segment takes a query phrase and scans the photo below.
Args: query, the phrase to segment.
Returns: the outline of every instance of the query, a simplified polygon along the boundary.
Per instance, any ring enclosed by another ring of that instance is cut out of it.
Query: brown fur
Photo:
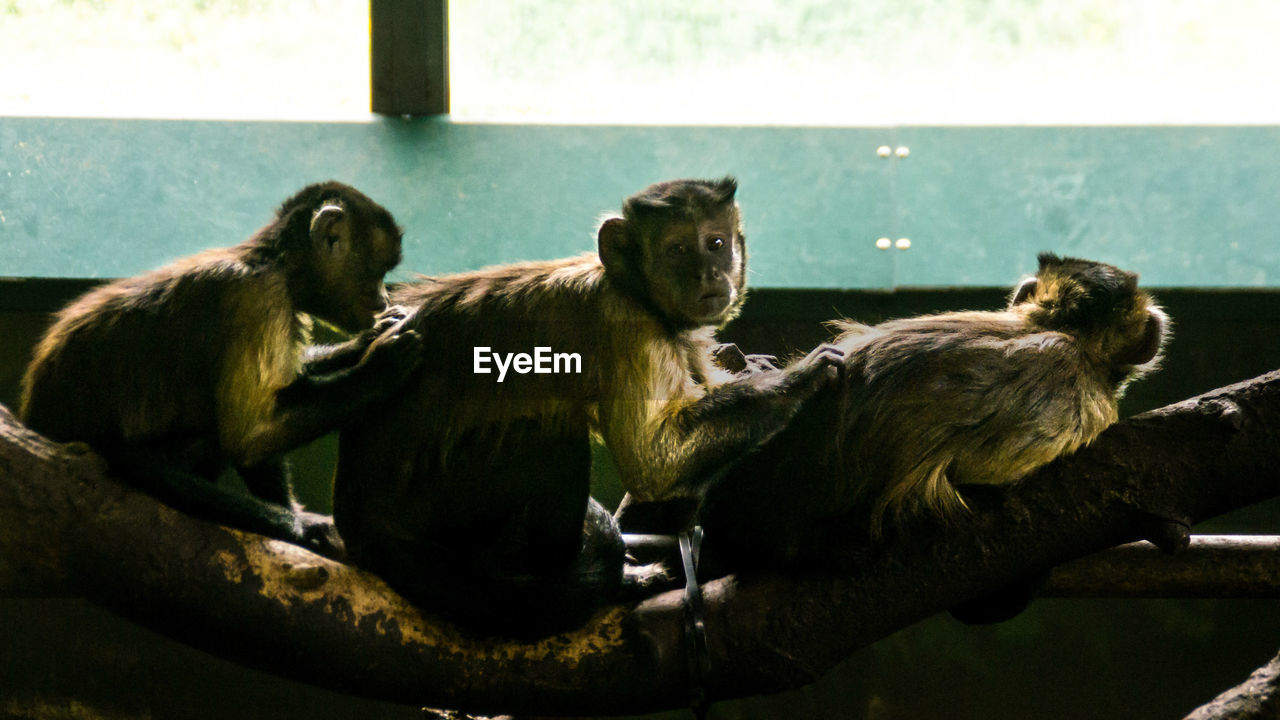
[[[809,400],[786,429],[712,488],[698,514],[717,570],[843,564],[868,543],[917,521],[948,523],[967,507],[957,485],[1004,485],[1090,442],[1117,419],[1117,401],[1127,383],[1156,366],[1168,323],[1163,311],[1137,285],[1137,276],[1106,264],[1042,254],[1039,273],[1019,286],[1006,310],[947,313],[888,321],[873,327],[843,320],[832,324],[840,333],[833,343],[845,353],[840,385]]]
[[[738,378],[717,367],[711,358],[715,329],[735,315],[745,294],[745,246],[733,197],[737,183],[729,180],[658,183],[624,202],[623,216],[607,218],[599,229],[599,253],[551,261],[525,262],[418,281],[395,291],[392,299],[412,312],[405,324],[423,337],[426,367],[382,414],[342,433],[335,487],[334,518],[355,559],[412,599],[491,631],[518,615],[530,618],[517,632],[570,625],[613,594],[621,581],[623,549],[617,526],[589,502],[589,434],[596,433],[610,449],[625,488],[648,499],[699,495],[720,469],[778,429],[833,368],[827,353],[786,373]],[[476,346],[494,354],[533,353],[537,347],[581,357],[581,374],[477,374],[473,366]],[[490,558],[506,558],[497,569]]]
[[[1164,313],[1132,282],[1136,277],[1103,264],[1046,256],[1028,295],[1005,310],[990,312],[959,312],[890,321],[873,327],[844,322],[834,324],[842,332],[834,343],[846,352],[848,388],[843,398],[834,465],[860,482],[853,496],[871,505],[871,530],[877,534],[887,521],[922,512],[945,517],[965,507],[956,484],[1004,484],[1088,443],[1118,418],[1117,401],[1127,383],[1155,366],[1167,324]],[[1084,308],[1085,318],[1065,317],[1073,295],[1100,274],[1115,282],[1109,296]],[[1125,360],[1149,330],[1160,335],[1139,365]]]
[[[438,371],[422,374],[414,395],[421,400],[415,424],[423,434],[452,438],[479,426],[535,417],[550,427],[590,427],[606,440],[631,491],[659,496],[679,485],[682,468],[699,442],[699,428],[687,427],[681,411],[733,377],[712,363],[709,352],[714,340],[713,326],[671,333],[660,320],[611,287],[598,256],[585,255],[561,260],[515,264],[415,283],[394,291],[392,302],[415,310],[409,322],[426,340]],[[471,352],[479,345],[500,353],[531,352],[536,345],[582,356],[582,374],[509,375],[499,384],[495,375],[474,375]]]
[[[310,320],[300,313],[311,311],[351,330],[367,328],[384,300],[375,305],[372,295],[380,291],[381,275],[399,260],[399,233],[388,213],[352,189],[330,183],[323,197],[347,197],[371,206],[368,217],[347,216],[332,227],[343,243],[362,245],[359,256],[369,256],[377,274],[372,287],[344,287],[347,278],[329,262],[303,267],[303,256],[311,254],[310,246],[291,247],[296,240],[280,237],[282,216],[240,245],[203,252],[140,276],[119,280],[90,291],[60,311],[36,347],[22,383],[20,414],[26,423],[55,439],[131,443],[215,433],[224,452],[235,464],[248,465],[288,448],[288,433],[279,424],[274,394],[298,379],[302,347],[309,338]],[[318,308],[294,299],[328,292],[337,296]],[[312,290],[310,283],[321,284],[321,272],[331,290]]]
[[[281,389],[295,378],[300,365],[299,347],[305,339],[305,327],[293,310],[282,278],[267,266],[254,261],[255,246],[248,244],[201,253],[141,276],[110,283],[87,293],[62,310],[36,347],[24,379],[20,413],[25,422],[56,440],[83,440],[90,443],[137,442],[218,432],[229,451],[247,462],[258,454],[242,442],[274,409],[273,395],[258,388]]]
[[[683,232],[703,238],[711,227],[722,228],[732,245],[726,280],[731,288],[726,305],[710,317],[696,318],[689,292],[661,272],[663,249],[678,222],[637,217],[608,218],[600,228],[601,256],[593,254],[558,260],[520,263],[414,282],[397,290],[391,300],[412,310],[408,325],[425,338],[430,373],[424,373],[379,428],[359,433],[361,445],[381,448],[361,455],[406,454],[384,446],[392,428],[414,427],[414,435],[431,438],[433,451],[448,454],[456,438],[478,428],[494,428],[495,435],[512,420],[536,419],[549,429],[578,428],[598,433],[611,451],[626,489],[645,500],[693,494],[712,471],[778,429],[824,368],[816,361],[789,373],[741,380],[716,365],[712,357],[715,327],[736,315],[745,295],[745,243],[731,194],[721,209],[698,204]],[[479,345],[498,353],[532,352],[536,346],[582,356],[582,374],[508,375],[503,383],[473,371],[472,352]],[[418,493],[411,465],[399,465],[389,471],[401,477],[407,494]]]
[[[339,418],[355,408],[341,409],[329,400],[283,403],[286,389],[300,399],[313,379],[304,375],[302,350],[309,337],[310,313],[353,332],[371,328],[375,314],[387,306],[381,278],[400,258],[400,233],[389,213],[353,188],[333,182],[309,186],[284,203],[271,223],[237,246],[206,251],[136,277],[119,280],[92,290],[60,311],[37,346],[23,379],[19,415],[28,425],[58,441],[85,441],[114,460],[139,448],[200,475],[215,476],[226,464],[247,470],[336,427]],[[270,501],[292,505],[285,476],[270,479]],[[345,350],[357,365],[371,337]]]

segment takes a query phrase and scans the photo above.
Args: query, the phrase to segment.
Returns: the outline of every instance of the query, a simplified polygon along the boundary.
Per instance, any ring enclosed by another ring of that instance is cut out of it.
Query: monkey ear
[[[1032,277],[1023,281],[1015,290],[1009,304],[1010,308],[1024,302],[1035,292],[1038,287],[1038,278]]]
[[[1164,340],[1165,324],[1165,317],[1163,312],[1150,308],[1143,330],[1143,335],[1137,344],[1120,358],[1123,363],[1135,365],[1144,365],[1154,360],[1159,353]]]
[[[334,250],[341,241],[345,241],[344,234],[336,231],[337,226],[346,216],[345,209],[339,200],[329,200],[316,210],[311,221],[309,233],[314,246],[325,249]]]
[[[627,251],[628,241],[626,229],[626,221],[619,217],[610,217],[603,222],[598,233],[598,250],[600,258],[606,269],[619,267],[625,262],[624,257]]]

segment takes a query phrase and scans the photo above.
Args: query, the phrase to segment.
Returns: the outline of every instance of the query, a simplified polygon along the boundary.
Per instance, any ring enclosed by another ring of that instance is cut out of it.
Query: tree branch
[[[467,637],[403,602],[375,577],[289,545],[204,523],[178,513],[107,477],[98,457],[71,446],[55,446],[22,427],[0,407],[0,579],[26,588],[81,594],[142,624],[238,662],[346,692],[402,702],[494,713],[637,713],[682,706],[687,698],[681,594],[668,592],[632,608],[608,607],[577,632],[526,645]],[[1280,376],[1279,371],[1128,420],[1105,432],[1090,448],[1048,466],[948,529],[942,537],[908,539],[883,552],[866,552],[851,571],[839,577],[787,578],[765,574],[724,578],[705,585],[712,671],[708,688],[713,699],[783,690],[811,681],[857,649],[945,608],[1036,572],[1148,534],[1158,517],[1188,524],[1280,494]]]
[[[1192,712],[1183,720],[1270,720],[1280,716],[1280,654],[1266,665],[1254,671],[1245,682],[1221,694],[1208,703]]]

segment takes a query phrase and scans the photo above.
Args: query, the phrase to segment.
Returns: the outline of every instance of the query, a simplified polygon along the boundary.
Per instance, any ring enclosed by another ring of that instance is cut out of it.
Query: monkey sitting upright
[[[838,351],[823,347],[785,371],[734,379],[711,360],[714,330],[736,314],[744,298],[746,253],[732,177],[717,181],[683,180],[655,184],[624,201],[622,216],[606,219],[598,231],[599,255],[509,265],[415,282],[397,290],[392,299],[412,312],[405,324],[421,334],[432,371],[420,373],[383,413],[341,433],[334,506],[335,520],[354,561],[377,573],[408,598],[481,631],[532,636],[572,627],[616,592],[622,579],[624,548],[614,520],[589,494],[589,434],[598,432],[611,452],[625,488],[648,499],[699,495],[719,469],[783,427],[802,401],[835,376]]]
[[[333,181],[309,186],[284,202],[270,223],[238,246],[207,251],[137,277],[119,280],[93,289],[61,311],[38,344],[23,380],[19,415],[27,425],[57,441],[84,441],[105,456],[117,474],[175,507],[209,519],[337,555],[342,547],[329,518],[302,511],[296,503],[282,453],[340,427],[358,411],[397,388],[418,362],[414,333],[383,332],[394,320],[388,319],[375,328],[375,316],[387,307],[383,276],[400,261],[401,233],[389,212],[355,189]],[[303,350],[310,324],[303,312],[362,336],[334,348]],[[235,467],[258,500],[218,488],[212,483],[228,465]]]
[[[846,545],[860,545],[920,516],[945,520],[966,508],[957,484],[1006,484],[1091,441],[1118,418],[1117,402],[1127,383],[1155,367],[1168,326],[1166,315],[1137,284],[1137,276],[1106,264],[1041,253],[1038,273],[1018,286],[1007,309],[993,312],[955,312],[889,321],[874,327],[839,321],[836,345],[846,353],[840,390],[814,397],[786,430],[730,472],[725,481],[712,488],[700,512],[708,544],[723,564],[736,568],[819,563]]]

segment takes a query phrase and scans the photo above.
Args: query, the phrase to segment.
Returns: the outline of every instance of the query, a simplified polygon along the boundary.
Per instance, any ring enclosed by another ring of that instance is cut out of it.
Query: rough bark
[[[1280,717],[1280,654],[1266,665],[1254,671],[1245,682],[1221,694],[1208,703],[1192,712],[1183,720],[1273,720]]]
[[[183,641],[255,667],[359,695],[485,713],[587,714],[636,713],[681,706],[688,696],[680,593],[666,593],[633,607],[607,607],[581,630],[528,645],[468,637],[405,604],[373,576],[288,545],[188,518],[109,478],[97,456],[72,446],[55,446],[22,427],[0,407],[0,578],[31,592],[74,592]],[[1280,371],[1130,419],[1105,432],[1093,446],[1037,472],[939,536],[897,543],[890,552],[868,554],[848,573],[800,578],[756,575],[723,578],[705,585],[712,671],[707,683],[713,699],[778,691],[812,681],[856,649],[945,608],[1030,574],[1146,535],[1161,517],[1188,524],[1280,494]]]

